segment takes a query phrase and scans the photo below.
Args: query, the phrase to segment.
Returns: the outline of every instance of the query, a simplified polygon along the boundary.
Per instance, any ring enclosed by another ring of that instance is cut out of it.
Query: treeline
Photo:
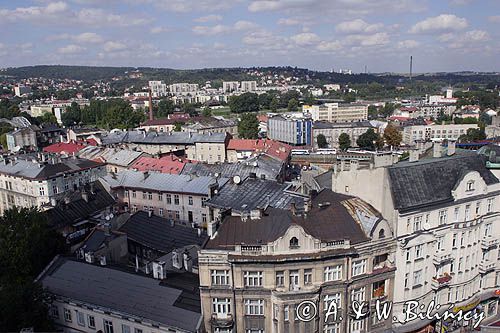
[[[145,113],[142,111],[136,111],[131,107],[130,103],[122,99],[111,99],[109,100],[91,100],[89,106],[80,107],[77,103],[73,102],[71,106],[67,108],[66,112],[62,116],[62,121],[65,126],[86,125],[95,125],[101,128],[111,129],[116,128],[125,129],[137,127],[141,122],[145,120]]]
[[[286,109],[289,111],[298,111],[299,101],[301,95],[299,91],[292,90],[282,94],[277,91],[272,91],[258,95],[254,93],[246,93],[239,95],[231,96],[228,103],[231,112],[237,113],[256,112],[262,110],[276,111],[279,109]]]

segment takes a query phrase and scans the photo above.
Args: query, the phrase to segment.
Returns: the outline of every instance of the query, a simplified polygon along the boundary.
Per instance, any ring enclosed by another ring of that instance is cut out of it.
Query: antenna
[[[410,56],[410,72],[409,79],[411,82],[412,78],[412,68],[413,58],[414,57]]]

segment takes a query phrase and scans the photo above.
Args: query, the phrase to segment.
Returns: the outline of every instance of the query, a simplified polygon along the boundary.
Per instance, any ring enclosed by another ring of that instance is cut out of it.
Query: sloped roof
[[[437,159],[433,158],[416,162],[401,162],[388,168],[391,190],[395,208],[401,211],[432,205],[453,200],[452,191],[461,180],[466,173],[477,170],[488,186],[489,185],[500,182],[485,165],[486,160],[483,156],[466,154],[464,155],[459,154],[454,156],[442,157]]]
[[[135,169],[139,171],[155,171],[163,173],[174,174],[180,174],[184,167],[186,163],[174,155],[167,155],[160,158],[146,157],[141,157],[134,162],[130,167],[131,169]]]

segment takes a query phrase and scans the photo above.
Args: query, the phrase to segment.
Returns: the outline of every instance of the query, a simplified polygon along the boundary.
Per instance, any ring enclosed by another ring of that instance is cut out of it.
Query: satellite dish
[[[241,182],[241,177],[237,175],[233,177],[233,182],[236,184],[240,184]]]
[[[114,216],[114,214],[112,213],[111,214],[110,212],[109,217],[111,220]]]
[[[108,221],[110,220],[110,216],[108,215],[104,218]]]
[[[219,177],[219,173],[216,172],[214,175],[217,179]]]

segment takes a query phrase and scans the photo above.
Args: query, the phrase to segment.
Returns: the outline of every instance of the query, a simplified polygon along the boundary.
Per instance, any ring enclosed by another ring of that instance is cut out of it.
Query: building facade
[[[353,320],[349,318],[349,309],[353,301],[365,302],[366,307],[373,307],[377,300],[391,301],[394,271],[393,260],[394,243],[388,223],[361,201],[355,198],[336,194],[328,190],[323,190],[307,204],[301,214],[294,205],[287,209],[269,208],[252,212],[247,216],[232,216],[225,218],[199,255],[199,270],[202,308],[205,326],[208,332],[383,332],[391,326],[390,319],[378,321],[371,318]],[[310,321],[301,321],[296,311],[299,304],[304,301],[313,301],[317,306],[317,316]],[[328,310],[338,309],[338,316],[327,316]],[[364,216],[365,221],[358,220],[358,216]]]
[[[360,104],[348,104],[330,103],[326,103],[321,105],[303,105],[303,112],[310,113],[313,120],[316,121],[324,121],[336,123],[337,122],[350,122],[368,120],[368,105]]]
[[[402,162],[379,167],[369,166],[362,168],[356,167],[356,163],[351,163],[348,170],[336,168],[333,178],[333,190],[359,196],[378,209],[394,224],[398,241],[395,259],[396,267],[393,315],[401,317],[406,301],[414,300],[427,307],[432,301],[440,305],[439,314],[450,308],[454,312],[479,309],[486,315],[483,324],[493,321],[497,318],[498,298],[495,293],[500,281],[499,249],[500,231],[499,224],[500,182],[486,166],[486,159],[471,152],[456,152],[449,146],[447,156],[440,156],[436,145],[433,158],[422,160],[413,157],[412,162]],[[451,330],[460,328],[464,322],[420,320],[405,325],[395,324],[395,332],[411,332]]]
[[[167,85],[162,81],[149,81],[148,84],[151,91],[152,98],[153,97],[159,97],[166,96],[167,94]]]
[[[293,145],[312,145],[312,121],[307,118],[299,118],[295,119],[291,118],[287,118],[280,116],[276,116],[268,118],[267,137],[270,139],[279,141]]]
[[[479,128],[477,124],[447,124],[441,125],[435,124],[437,125],[423,125],[407,126],[403,127],[403,138],[402,143],[409,145],[413,145],[417,141],[427,141],[456,140],[462,135],[466,134],[468,129],[474,128],[475,129]]]
[[[342,133],[346,133],[349,137],[351,142],[351,146],[356,147],[357,145],[356,143],[357,139],[369,129],[371,128],[376,131],[378,130],[367,121],[363,121],[361,122],[335,123],[321,122],[313,122],[313,139],[314,147],[318,149],[317,142],[317,138],[320,134],[324,135],[328,144],[329,148],[339,148],[339,137]]]

